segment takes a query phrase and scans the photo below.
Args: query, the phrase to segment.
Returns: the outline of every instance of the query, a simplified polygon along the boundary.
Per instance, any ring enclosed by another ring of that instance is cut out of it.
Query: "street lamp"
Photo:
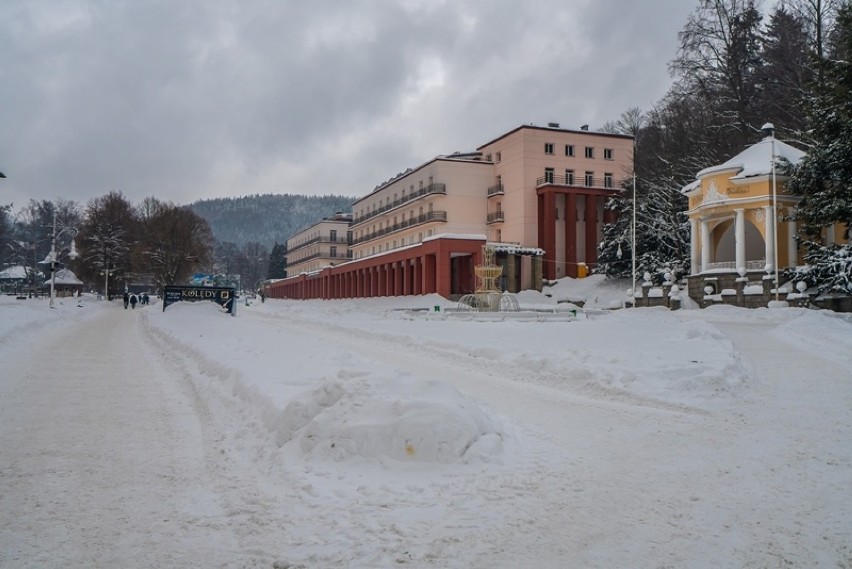
[[[777,197],[776,174],[776,164],[774,144],[775,139],[774,134],[774,125],[771,123],[767,123],[762,126],[761,130],[770,138],[771,158],[772,200],[772,222],[773,244],[773,260],[775,284],[775,300],[779,301],[779,292],[780,284],[779,279],[778,256],[777,216]]]
[[[79,231],[75,227],[65,226],[57,232],[57,226],[56,213],[54,209],[53,218],[53,223],[51,243],[51,249],[45,261],[50,264],[51,276],[49,308],[54,308],[55,285],[56,275],[56,270],[55,266],[57,261],[56,241],[58,237],[67,232],[71,233],[72,238],[70,250],[68,254],[68,258],[75,259],[78,255],[76,251],[74,239]]]
[[[636,255],[636,229],[637,221],[636,214],[637,210],[636,193],[636,175],[634,170],[632,181],[632,197],[633,201],[632,216],[632,245],[631,243],[632,259],[631,286],[631,302],[635,308],[636,289],[635,285],[636,279],[636,266],[637,262]]]

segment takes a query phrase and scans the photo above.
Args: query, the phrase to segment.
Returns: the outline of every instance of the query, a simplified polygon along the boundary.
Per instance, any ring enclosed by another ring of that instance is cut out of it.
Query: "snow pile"
[[[498,426],[472,399],[465,397],[448,384],[436,381],[424,381],[408,376],[398,376],[379,379],[349,378],[324,383],[317,388],[296,397],[285,407],[276,431],[278,445],[293,445],[308,458],[340,461],[357,457],[362,458],[443,463],[456,463],[482,459],[487,460],[502,452],[502,435]]]
[[[631,286],[629,280],[619,279],[607,279],[605,275],[596,274],[580,279],[576,279],[568,277],[559,280],[552,286],[544,287],[543,293],[551,297],[558,302],[568,302],[582,304],[584,308],[600,308],[605,309],[620,308],[629,297],[628,290]],[[641,290],[637,283],[637,291]]]
[[[148,321],[152,331],[165,337],[168,344],[193,359],[206,376],[206,389],[243,400],[246,424],[261,425],[278,446],[309,460],[390,459],[409,462],[462,463],[494,459],[503,452],[503,434],[499,420],[492,417],[473,400],[445,382],[417,376],[391,367],[379,367],[357,354],[342,349],[330,354],[328,344],[297,335],[274,334],[276,320],[258,321],[225,315],[214,303],[177,303]],[[370,327],[369,321],[386,313],[388,303],[378,303],[377,310],[350,314],[356,308],[348,303],[323,303],[332,320],[365,320],[362,325]],[[300,365],[294,368],[287,365],[289,358],[301,358]],[[263,420],[254,422],[247,416],[260,411]],[[292,309],[278,312],[282,318],[292,317]],[[261,308],[256,304],[251,307],[262,311],[277,303],[269,302]]]

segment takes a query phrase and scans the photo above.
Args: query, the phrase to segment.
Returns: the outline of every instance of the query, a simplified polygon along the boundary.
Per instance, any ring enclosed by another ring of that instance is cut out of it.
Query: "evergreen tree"
[[[806,117],[801,111],[808,86],[811,82],[811,69],[808,55],[807,36],[802,18],[789,11],[782,4],[772,14],[762,41],[761,53],[764,63],[758,77],[758,107],[763,114],[764,121],[775,124],[777,135],[797,140],[804,140],[809,137],[806,132]]]
[[[802,222],[801,237],[807,249],[805,257],[808,266],[794,274],[793,278],[802,279],[819,290],[852,293],[852,245],[824,244],[820,241],[823,229],[834,224],[845,226],[842,237],[848,242],[852,228],[852,4],[848,3],[839,9],[830,43],[829,57],[817,63],[822,81],[809,106],[811,132],[815,142],[793,173],[788,185],[792,193],[803,196],[795,217]]]
[[[286,275],[286,244],[280,244],[276,242],[273,247],[269,257],[269,261],[267,273],[267,279],[275,279],[284,278]]]

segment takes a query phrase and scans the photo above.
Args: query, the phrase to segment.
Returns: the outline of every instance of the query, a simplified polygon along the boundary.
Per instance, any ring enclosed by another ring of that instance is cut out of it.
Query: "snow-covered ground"
[[[120,303],[63,300],[52,312],[45,301],[0,298],[0,567],[438,567],[442,568],[685,567],[852,567],[852,319],[847,315],[801,309],[601,310],[619,303],[627,286],[594,278],[562,281],[545,296],[531,291],[518,296],[526,315],[493,319],[451,313],[454,304],[436,296],[338,301],[270,301],[239,305],[237,317],[226,316],[213,302],[123,309]],[[586,301],[574,320],[570,305],[556,300]]]

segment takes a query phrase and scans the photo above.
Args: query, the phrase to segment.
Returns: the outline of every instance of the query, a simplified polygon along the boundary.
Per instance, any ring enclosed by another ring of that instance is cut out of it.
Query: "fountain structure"
[[[483,246],[483,254],[484,264],[474,267],[477,284],[475,292],[461,297],[458,303],[457,311],[464,312],[518,312],[520,309],[515,295],[507,292],[501,292],[498,282],[502,274],[502,267],[494,263],[495,253],[494,247],[487,244]]]

